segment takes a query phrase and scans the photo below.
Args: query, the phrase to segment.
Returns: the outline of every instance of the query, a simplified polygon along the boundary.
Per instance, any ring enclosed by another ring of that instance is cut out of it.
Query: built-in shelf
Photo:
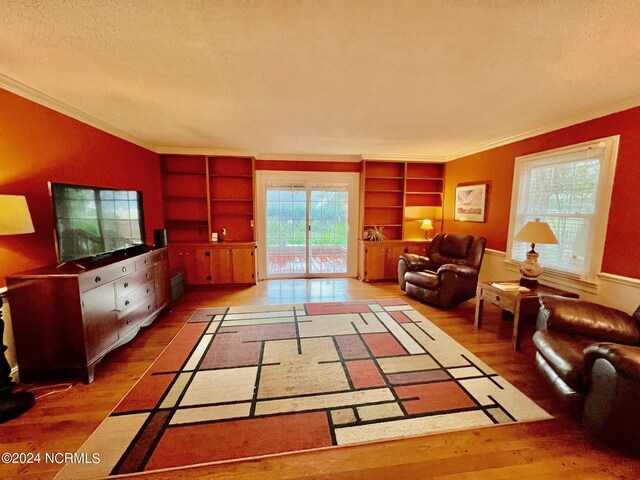
[[[249,174],[245,175],[241,175],[223,174],[211,174],[210,177],[221,178],[246,178],[250,179],[254,176]]]
[[[390,240],[398,240],[410,238],[423,238],[423,232],[419,229],[421,221],[427,218],[433,220],[437,231],[441,228],[443,191],[444,185],[444,166],[439,164],[412,162],[376,161],[364,160],[361,179],[361,190],[364,203],[361,216],[361,230],[375,226],[386,227],[385,236]]]
[[[403,205],[385,205],[383,206],[365,206],[365,209],[386,209],[384,208],[393,209],[399,209],[403,208]]]
[[[388,189],[390,190],[374,189],[368,189],[367,192],[370,193],[403,193],[403,190],[394,190]]]
[[[205,200],[207,199],[206,195],[165,195],[164,198],[167,199],[172,199],[181,200],[179,199],[191,200],[195,199],[200,200]]]
[[[369,176],[366,178],[376,180],[403,180],[404,178],[405,177],[399,176],[396,177],[392,176]]]
[[[253,200],[252,199],[240,198],[214,198],[216,199],[211,199],[211,202],[253,202]]]
[[[225,241],[234,242],[251,242],[255,241],[253,223],[254,202],[253,179],[255,170],[254,159],[250,157],[231,157],[188,155],[165,155],[161,156],[162,168],[165,223],[170,243],[198,243],[210,241],[211,233],[226,230]],[[226,198],[230,193],[234,198]]]
[[[165,219],[165,222],[169,224],[174,224],[178,225],[182,224],[187,225],[191,224],[198,225],[205,225],[207,224],[207,220],[203,220],[190,218],[184,218],[182,219]]]

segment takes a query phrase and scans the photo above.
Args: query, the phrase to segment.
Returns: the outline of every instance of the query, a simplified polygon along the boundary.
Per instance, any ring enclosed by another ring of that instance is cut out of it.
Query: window
[[[525,259],[530,245],[511,240],[524,224],[537,218],[549,223],[559,241],[559,245],[536,245],[536,250],[540,255],[540,262],[547,272],[581,279],[590,283],[594,283],[600,270],[619,137],[615,136],[587,143],[517,158],[515,167],[508,249],[510,260],[520,262]]]

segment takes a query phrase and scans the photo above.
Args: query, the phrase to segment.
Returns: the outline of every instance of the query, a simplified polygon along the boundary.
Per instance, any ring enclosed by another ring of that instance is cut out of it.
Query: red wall
[[[48,181],[127,189],[141,190],[143,194],[146,233],[148,243],[153,243],[153,229],[163,228],[163,220],[159,156],[154,153],[13,94],[0,89],[0,194],[17,194],[26,196],[35,229],[34,234],[0,237],[0,287],[5,284],[5,276],[22,270],[34,268],[55,262],[56,258],[53,233],[54,223],[53,211],[48,189]]]
[[[445,231],[486,236],[488,248],[506,251],[515,157],[620,134],[620,142],[610,210],[602,269],[603,272],[640,279],[640,223],[638,219],[640,211],[640,106],[628,110],[582,123],[452,161],[446,165],[445,183],[444,226]],[[458,184],[468,182],[489,183],[487,218],[485,223],[458,222],[453,220],[455,188]]]

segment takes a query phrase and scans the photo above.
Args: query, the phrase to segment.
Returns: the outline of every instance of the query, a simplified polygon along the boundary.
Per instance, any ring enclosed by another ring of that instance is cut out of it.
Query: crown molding
[[[363,160],[388,161],[408,161],[412,162],[435,163],[443,163],[452,159],[454,159],[450,156],[436,156],[414,155],[403,155],[381,154],[363,154],[359,156]]]
[[[310,161],[356,162],[363,160],[386,161],[405,161],[431,163],[444,163],[547,133],[635,107],[640,106],[640,95],[613,104],[537,128],[492,141],[448,155],[437,156],[427,155],[360,154],[362,155],[320,154],[291,154],[257,153],[252,151],[195,147],[170,147],[153,145],[119,128],[37,90],[0,73],[0,87],[15,94],[131,143],[159,154],[211,155],[224,156],[251,156],[261,160]]]
[[[150,144],[131,134],[76,108],[35,89],[17,81],[0,73],[0,87],[10,92],[22,97],[95,128],[141,147],[151,151],[155,152],[156,146]]]
[[[360,155],[334,154],[256,154],[256,160],[290,161],[303,161],[326,162],[349,162],[351,163],[360,162],[362,159]]]
[[[221,149],[200,147],[157,147],[155,150],[156,153],[161,154],[190,155],[215,156],[253,157],[256,156],[255,152],[244,150]]]
[[[257,160],[290,161],[338,162],[360,162],[363,158],[359,155],[320,154],[288,154],[266,153],[260,153],[244,150],[216,149],[196,147],[160,147],[155,150],[158,154],[192,155],[215,156],[236,156],[253,157]]]
[[[481,145],[460,151],[446,157],[446,162],[458,159],[495,148],[513,143],[564,128],[629,109],[640,106],[640,96],[635,96],[623,101],[612,104],[602,108],[582,113],[578,115],[534,129],[497,140],[485,143]]]

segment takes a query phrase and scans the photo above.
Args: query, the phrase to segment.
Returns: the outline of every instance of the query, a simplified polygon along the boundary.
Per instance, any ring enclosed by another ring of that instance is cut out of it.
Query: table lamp
[[[430,239],[429,232],[433,231],[433,225],[431,220],[429,219],[424,219],[421,224],[420,229],[424,231],[424,239],[428,240]]]
[[[529,243],[531,244],[531,249],[526,255],[526,259],[519,269],[522,275],[520,281],[520,285],[527,287],[534,288],[538,285],[538,278],[542,272],[542,268],[539,266],[538,261],[539,254],[535,250],[535,244],[559,244],[558,239],[547,222],[541,222],[539,218],[524,225],[514,238],[514,240]]]
[[[31,408],[35,403],[35,397],[29,392],[12,392],[13,386],[11,376],[11,369],[5,355],[7,348],[3,343],[4,326],[1,309],[0,312],[0,424],[19,416]],[[16,195],[0,195],[0,235],[11,235],[31,233],[35,232],[25,197]],[[0,295],[0,309],[2,306],[2,299]]]

